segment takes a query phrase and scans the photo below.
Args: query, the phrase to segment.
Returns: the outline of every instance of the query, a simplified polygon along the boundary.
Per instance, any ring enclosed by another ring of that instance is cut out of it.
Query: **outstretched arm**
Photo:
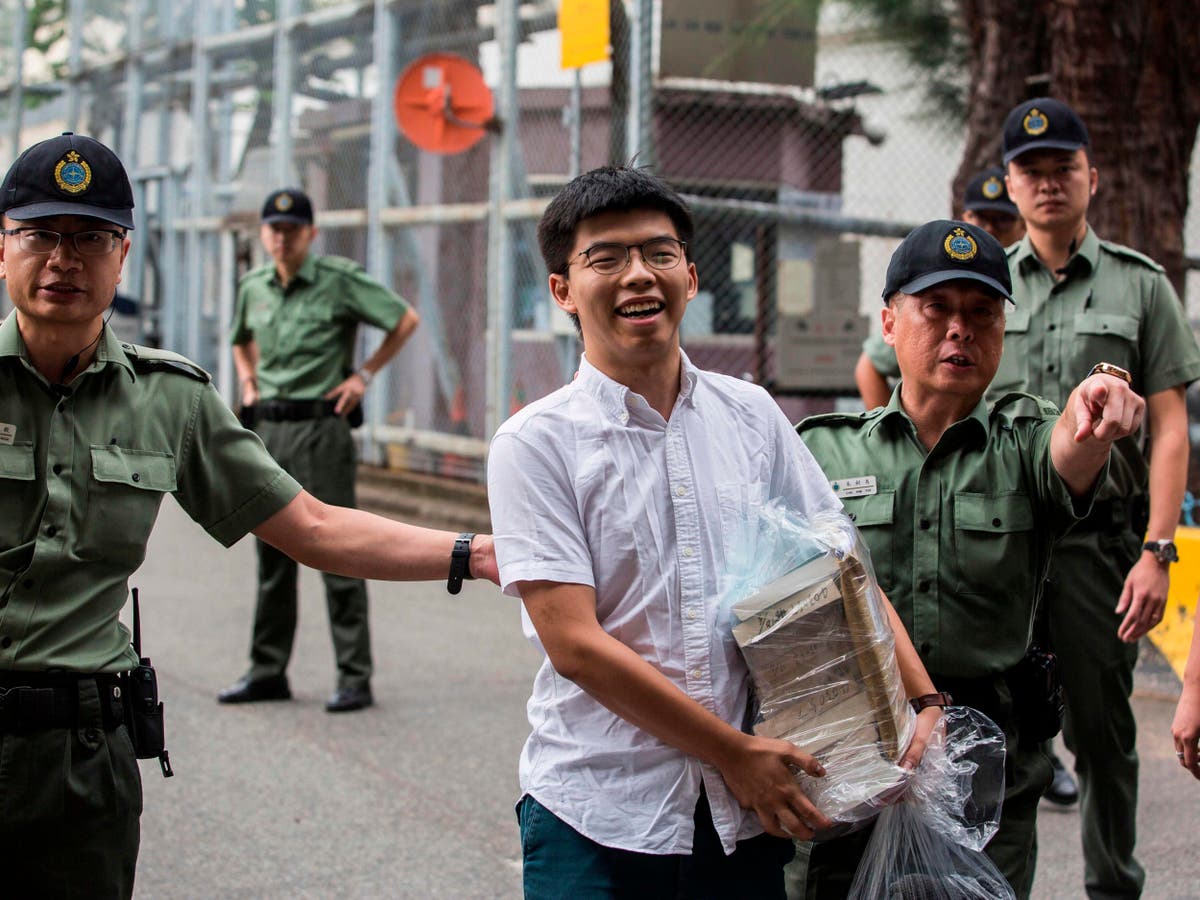
[[[1091,488],[1102,469],[1114,442],[1137,431],[1141,424],[1145,410],[1145,401],[1120,378],[1105,374],[1095,374],[1085,379],[1070,395],[1056,424],[1051,439],[1051,457],[1056,470],[1073,496],[1082,496]]]
[[[325,572],[368,579],[413,581],[446,579],[456,534],[407,524],[362,511],[323,503],[304,490],[289,503],[253,530],[255,535],[302,564]],[[498,583],[498,569],[491,535],[476,535],[471,545],[470,574]]]
[[[811,838],[814,829],[832,824],[803,795],[788,766],[796,766],[817,777],[825,774],[819,762],[787,741],[748,735],[731,726],[691,698],[632,649],[603,630],[596,617],[594,589],[586,585],[539,581],[519,583],[521,596],[548,656],[558,674],[572,681],[615,714],[687,754],[716,766],[741,806],[755,811],[767,832],[780,837]]]

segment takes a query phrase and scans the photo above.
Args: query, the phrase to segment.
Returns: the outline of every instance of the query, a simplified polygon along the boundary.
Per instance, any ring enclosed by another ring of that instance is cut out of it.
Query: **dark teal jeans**
[[[726,857],[714,827],[706,796],[702,791],[695,815],[696,831],[691,855],[655,855],[605,847],[580,834],[527,794],[516,807],[521,833],[524,868],[524,895],[527,900],[607,900],[613,898],[643,900],[784,900],[783,868],[794,854],[793,842],[765,834],[738,842],[735,852]]]

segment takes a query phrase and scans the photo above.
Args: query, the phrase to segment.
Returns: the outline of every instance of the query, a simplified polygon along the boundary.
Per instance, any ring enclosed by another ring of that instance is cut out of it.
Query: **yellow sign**
[[[605,61],[609,58],[610,27],[609,18],[609,0],[562,0],[558,17],[558,25],[561,37],[562,58],[561,67],[565,69],[577,68],[589,63]]]
[[[1177,529],[1175,540],[1180,558],[1179,563],[1171,566],[1169,595],[1162,621],[1150,633],[1150,637],[1181,678],[1188,653],[1197,616],[1197,598],[1200,593],[1200,528],[1182,526]]]

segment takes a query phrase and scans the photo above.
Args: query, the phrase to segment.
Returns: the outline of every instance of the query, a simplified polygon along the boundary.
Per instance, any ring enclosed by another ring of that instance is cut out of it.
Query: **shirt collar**
[[[105,323],[97,349],[95,358],[88,370],[101,368],[108,363],[114,363],[126,369],[131,379],[135,379],[135,371],[125,351],[125,346]],[[21,359],[31,368],[28,352],[17,326],[17,317],[15,312],[11,312],[0,324],[0,357],[16,357]]]
[[[913,435],[916,436],[916,427],[904,409],[900,401],[901,384],[897,384],[887,406],[878,414],[866,430],[869,437],[885,421],[894,420],[910,429]],[[951,429],[962,427],[976,430],[985,438],[989,428],[989,408],[982,396],[970,413],[964,418],[950,426]]]
[[[628,410],[633,404],[649,410],[649,405],[641,395],[606,375],[589,362],[585,353],[581,357],[578,373],[575,383],[577,387],[596,399],[608,417],[623,425],[629,422]],[[698,371],[681,348],[681,381],[679,395],[676,402],[694,404],[694,394],[699,381]]]
[[[310,284],[316,282],[317,268],[317,258],[315,254],[310,252],[302,263],[289,285],[298,281],[302,281]],[[281,285],[278,269],[273,267],[272,272],[272,282],[277,285]]]
[[[1078,265],[1086,267],[1082,274],[1086,275],[1095,270],[1099,258],[1100,248],[1100,241],[1093,229],[1088,225],[1083,239],[1076,252],[1067,263],[1068,272],[1072,272]],[[1045,266],[1037,256],[1028,233],[1027,233],[1018,244],[1013,260],[1019,271],[1027,271],[1036,266]]]

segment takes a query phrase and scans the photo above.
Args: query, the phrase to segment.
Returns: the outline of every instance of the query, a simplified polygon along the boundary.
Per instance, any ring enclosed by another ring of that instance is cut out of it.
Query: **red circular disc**
[[[435,153],[451,154],[467,150],[485,135],[485,124],[493,117],[494,107],[492,93],[485,83],[481,71],[471,62],[455,54],[436,52],[420,57],[409,65],[397,80],[394,92],[394,111],[400,131],[418,147]]]

